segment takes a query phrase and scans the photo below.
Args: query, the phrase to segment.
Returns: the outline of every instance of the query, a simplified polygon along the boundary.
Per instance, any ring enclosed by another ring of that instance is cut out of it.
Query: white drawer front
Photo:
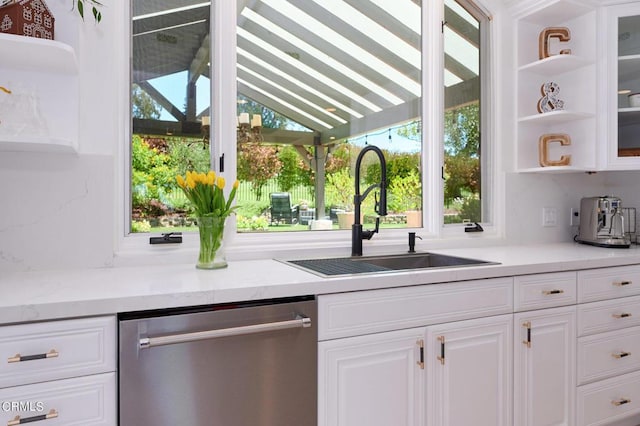
[[[640,413],[640,371],[622,376],[579,387],[577,393],[577,425],[584,426],[593,426],[610,425],[614,422]]]
[[[640,296],[622,298],[585,304],[578,306],[578,335],[581,336],[587,335],[640,325]]]
[[[578,338],[578,359],[577,363],[578,369],[578,381],[580,385],[604,378],[640,369],[640,326],[616,331]]]
[[[115,371],[117,353],[116,344],[116,316],[100,317],[24,324],[0,327],[0,388],[84,375]]]
[[[514,295],[515,299],[514,304],[515,311],[522,311],[575,304],[577,299],[576,292],[576,272],[563,272],[559,273],[540,274],[519,276],[514,277]]]
[[[640,265],[615,267],[581,271],[578,272],[578,302],[580,303],[636,295],[640,295]]]
[[[513,311],[513,277],[492,279],[377,290],[338,294],[322,295],[318,297],[319,339],[324,340],[427,325],[508,313]]]
[[[30,420],[35,424],[45,426],[113,426],[117,425],[116,386],[115,372],[95,375],[0,389],[0,426],[8,425],[11,420],[26,423]],[[41,420],[37,421],[38,416],[45,416],[49,414],[49,418]]]

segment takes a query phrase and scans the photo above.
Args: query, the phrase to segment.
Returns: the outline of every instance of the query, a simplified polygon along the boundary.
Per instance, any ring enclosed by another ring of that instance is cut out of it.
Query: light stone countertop
[[[328,278],[321,277],[272,259],[230,261],[228,268],[217,270],[197,270],[193,263],[183,264],[46,271],[17,272],[5,274],[0,278],[0,324],[118,313],[143,310],[267,299],[305,295],[313,295],[497,277],[640,264],[640,249],[635,245],[628,249],[607,249],[571,243],[562,244],[507,246],[480,248],[430,250],[430,252],[467,257],[501,263],[493,265],[369,274]]]

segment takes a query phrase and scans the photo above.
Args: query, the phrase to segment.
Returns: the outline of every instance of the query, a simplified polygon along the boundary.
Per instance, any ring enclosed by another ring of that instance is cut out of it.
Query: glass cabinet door
[[[617,34],[618,44],[617,60],[618,68],[617,76],[618,80],[618,136],[617,157],[640,157],[640,15],[634,16],[622,16],[617,18],[618,28]]]

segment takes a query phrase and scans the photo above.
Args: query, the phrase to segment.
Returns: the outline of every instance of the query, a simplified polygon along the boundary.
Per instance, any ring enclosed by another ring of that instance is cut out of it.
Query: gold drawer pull
[[[618,400],[612,401],[611,402],[614,406],[618,406],[626,404],[631,402],[631,400],[626,398],[623,398]]]
[[[629,352],[623,352],[625,351],[617,353],[612,354],[613,357],[617,359],[618,359],[630,356],[632,354]]]
[[[621,281],[613,282],[612,285],[620,287],[622,286],[631,285],[632,283],[632,281],[631,281],[623,280],[625,281]]]
[[[564,290],[559,289],[556,289],[552,290],[546,290],[541,292],[545,295],[551,295],[560,294],[564,293]]]
[[[630,313],[622,313],[620,314],[612,314],[613,318],[619,319],[631,317],[633,315]]]
[[[55,409],[51,409],[47,414],[39,415],[30,417],[22,418],[20,416],[16,416],[13,420],[8,420],[7,426],[13,426],[44,420],[50,419],[58,417],[58,413]]]
[[[40,359],[53,358],[58,357],[59,353],[54,349],[53,349],[48,352],[41,354],[29,355],[23,356],[18,353],[14,356],[7,359],[7,363],[12,363],[28,361]]]

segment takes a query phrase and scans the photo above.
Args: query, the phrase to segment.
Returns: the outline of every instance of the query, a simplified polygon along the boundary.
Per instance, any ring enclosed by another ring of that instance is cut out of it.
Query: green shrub
[[[405,177],[397,176],[390,183],[388,190],[389,199],[388,204],[389,209],[396,212],[402,212],[410,210],[421,210],[422,204],[421,191],[422,187],[419,173],[415,170],[411,170]]]
[[[146,233],[151,232],[151,226],[148,220],[142,220],[140,221],[132,221],[131,224],[131,232],[134,233]]]
[[[254,231],[264,231],[268,230],[269,224],[268,218],[264,216],[260,216],[246,217],[239,214],[237,216],[237,227],[240,231],[240,229]]]

